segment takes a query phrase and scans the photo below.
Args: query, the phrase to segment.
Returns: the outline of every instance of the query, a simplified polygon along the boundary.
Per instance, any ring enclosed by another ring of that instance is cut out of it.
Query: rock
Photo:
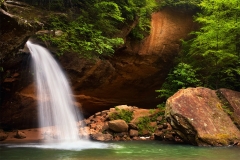
[[[149,111],[149,109],[142,109],[140,108],[133,111],[133,120],[132,118],[131,123],[136,124],[138,124],[139,120],[139,118],[147,116],[150,116],[151,115]]]
[[[168,124],[167,123],[163,123],[163,129],[167,129],[168,128]]]
[[[86,126],[90,124],[92,122],[90,120],[92,119],[84,119],[84,122]]]
[[[128,125],[130,129],[133,129],[137,130],[138,129],[137,125],[133,123],[129,123]]]
[[[104,115],[108,113],[110,111],[108,110],[104,110],[100,112],[103,114],[101,115]]]
[[[128,127],[127,123],[123,120],[113,120],[108,122],[109,129],[110,129],[116,132],[127,132],[128,131]]]
[[[167,100],[166,104],[166,108],[165,115],[167,119],[171,124],[174,130],[175,129],[177,134],[185,141],[195,145],[204,146],[222,146],[231,145],[235,141],[240,139],[240,132],[229,117],[223,110],[221,102],[214,91],[207,88],[199,87],[197,88],[189,88],[180,90]]]
[[[144,136],[149,136],[151,134],[148,129],[143,129],[142,132],[139,133],[139,135]]]
[[[163,116],[158,116],[157,119],[157,121],[161,122],[163,120]]]
[[[164,138],[162,137],[164,136],[162,131],[156,130],[158,131],[155,131],[154,135],[154,139],[157,140],[161,140],[161,142]]]
[[[95,112],[95,116],[101,116],[102,113],[101,112],[97,112],[96,114]]]
[[[108,123],[106,121],[102,127],[102,130],[101,131],[103,132],[109,129]]]
[[[158,128],[156,129],[162,130],[163,129],[163,125],[158,125]]]
[[[133,107],[126,105],[119,105],[114,108],[116,108],[120,110],[128,110],[132,111],[133,109]]]
[[[99,141],[109,141],[113,140],[113,136],[111,134],[107,134],[97,133],[98,134],[93,134],[89,137],[91,137],[91,139]]]
[[[22,139],[26,138],[26,134],[18,130],[16,133],[16,135],[14,137],[18,139]]]
[[[138,130],[130,129],[129,133],[130,137],[134,137],[138,136]]]
[[[149,126],[155,128],[157,128],[157,122],[150,122]]]
[[[5,141],[3,140],[7,139],[8,136],[9,135],[4,132],[0,130],[0,141]]]
[[[124,137],[124,138],[128,137],[128,132],[122,132],[118,133],[114,133],[114,136],[122,138]]]
[[[234,91],[229,89],[221,88],[223,89],[219,89],[217,93],[222,97],[220,98],[224,98],[223,101],[225,102],[224,107],[228,107],[228,111],[230,115],[234,120],[235,123],[238,127],[240,130],[240,92]]]

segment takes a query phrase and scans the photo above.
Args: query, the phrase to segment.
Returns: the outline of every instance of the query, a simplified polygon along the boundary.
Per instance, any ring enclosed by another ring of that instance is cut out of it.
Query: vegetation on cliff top
[[[48,35],[40,36],[44,41],[48,41],[48,45],[54,45],[59,49],[57,54],[61,55],[66,52],[75,52],[89,58],[97,56],[108,56],[113,54],[116,48],[121,47],[124,43],[123,37],[128,36],[132,39],[139,40],[143,39],[150,31],[150,21],[151,13],[157,9],[165,6],[178,7],[190,9],[195,8],[199,0],[187,1],[189,0],[164,0],[160,1],[152,0],[127,0],[123,1],[111,0],[58,0],[46,1],[38,0],[34,1],[30,0],[19,0],[49,11],[54,11],[53,13],[46,17],[47,23],[45,23],[44,29],[53,30],[61,30],[63,34],[58,36]],[[126,33],[121,32],[123,28],[128,28]]]
[[[124,42],[123,37],[127,34],[136,39],[142,39],[150,30],[150,20],[151,14],[157,6],[157,2],[154,0],[145,0],[141,1],[133,0],[122,1],[112,0],[70,0],[64,0],[42,1],[22,0],[22,1],[49,11],[55,11],[47,17],[48,21],[44,28],[50,30],[59,30],[63,31],[63,34],[56,36],[41,36],[42,39],[49,42],[48,44],[56,46],[60,49],[58,54],[62,54],[66,52],[75,52],[86,57],[107,56],[113,54],[116,48],[121,46]],[[131,32],[129,33],[122,33],[121,29],[128,27]]]

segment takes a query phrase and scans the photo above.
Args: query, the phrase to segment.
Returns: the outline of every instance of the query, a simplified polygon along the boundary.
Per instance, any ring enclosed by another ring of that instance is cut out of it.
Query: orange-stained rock
[[[207,88],[199,87],[197,88],[189,88],[180,90],[167,100],[166,107],[166,111],[165,115],[170,122],[173,128],[176,129],[178,134],[186,141],[195,145],[205,146],[209,145],[214,146],[219,146],[232,145],[236,140],[240,140],[240,132],[234,124],[228,115],[223,110],[222,105],[220,100],[217,96],[215,91]]]

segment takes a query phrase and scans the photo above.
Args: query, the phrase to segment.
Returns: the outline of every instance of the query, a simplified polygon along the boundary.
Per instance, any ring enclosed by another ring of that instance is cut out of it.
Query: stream
[[[86,143],[84,148],[79,147],[78,149],[74,148],[62,149],[59,147],[54,148],[35,143],[23,144],[0,144],[0,159],[3,160],[44,160],[77,160],[81,159],[88,160],[146,160],[144,159],[151,160],[237,160],[240,156],[239,147],[199,147],[190,145],[176,144],[166,142],[154,141],[130,141],[124,142],[122,141],[120,142],[101,143],[95,142],[97,143],[96,147],[92,146],[86,147]]]

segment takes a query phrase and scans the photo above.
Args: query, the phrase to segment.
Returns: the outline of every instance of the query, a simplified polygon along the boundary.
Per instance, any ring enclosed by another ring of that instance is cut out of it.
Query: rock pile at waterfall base
[[[92,140],[103,141],[116,141],[139,140],[152,140],[156,139],[157,140],[172,141],[183,142],[176,134],[172,129],[170,125],[163,119],[165,119],[163,115],[164,111],[157,109],[143,109],[130,106],[122,105],[114,108],[110,108],[109,110],[105,110],[97,113],[84,120],[79,123],[81,137],[85,138],[84,137],[89,135]],[[122,112],[123,110],[128,111],[132,113],[132,117],[130,121],[131,122],[127,122],[122,119],[112,119],[115,117],[112,115]]]

